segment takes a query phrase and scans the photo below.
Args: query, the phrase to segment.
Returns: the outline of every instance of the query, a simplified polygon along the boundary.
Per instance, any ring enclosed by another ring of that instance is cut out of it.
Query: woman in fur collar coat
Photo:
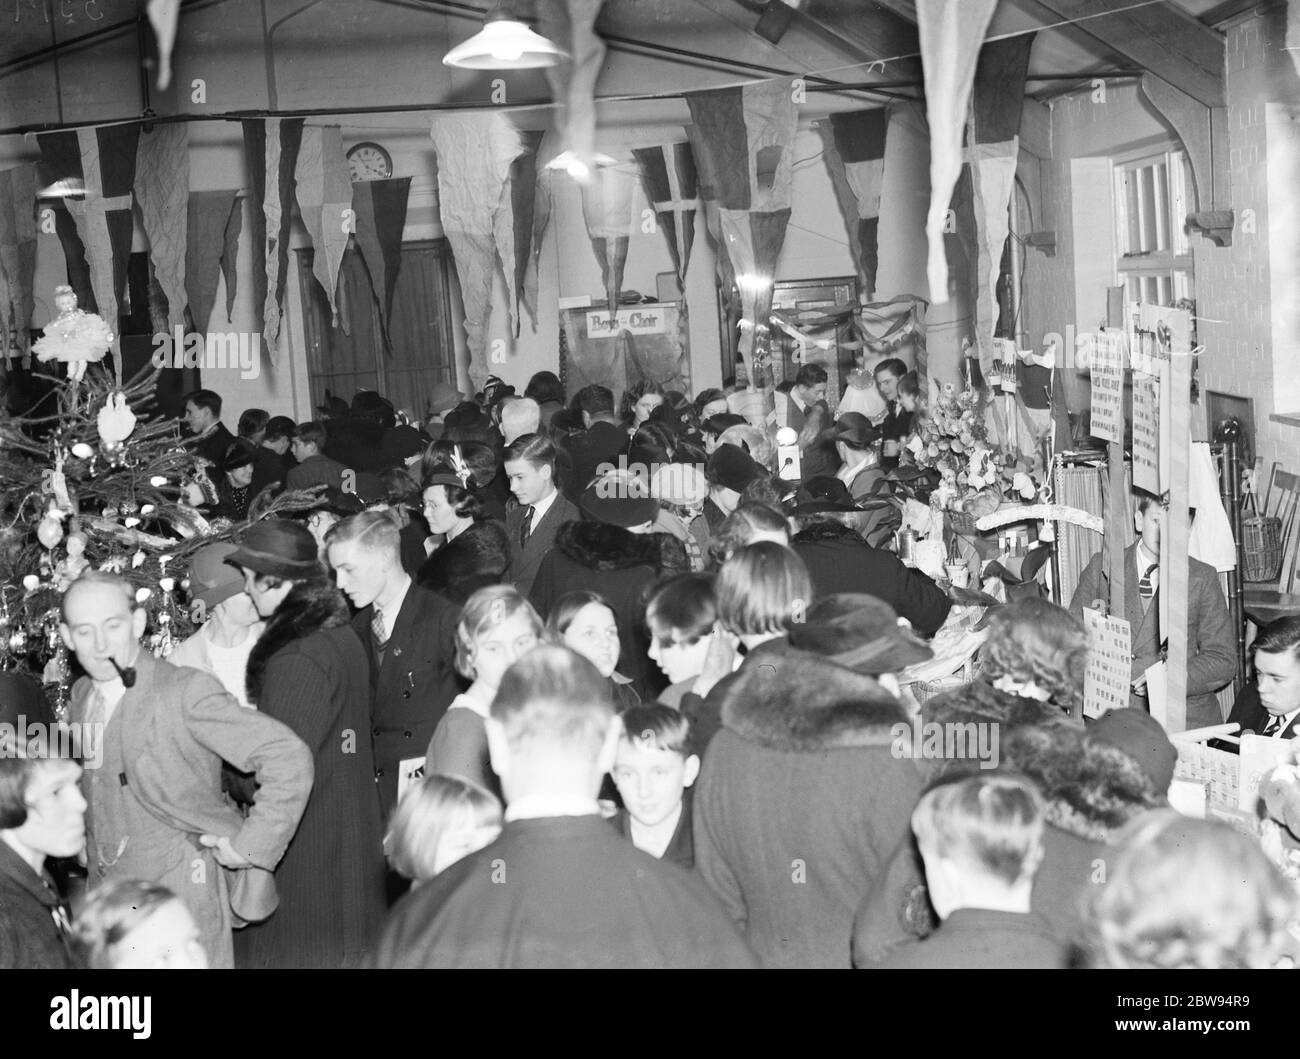
[[[595,521],[573,521],[560,526],[552,549],[542,560],[529,599],[544,618],[560,598],[575,589],[595,592],[602,596],[613,610],[620,630],[621,648],[618,670],[630,678],[642,701],[652,701],[664,685],[662,675],[648,655],[648,638],[643,630],[644,607],[652,587],[659,579],[689,572],[690,566],[685,547],[674,536],[650,531],[660,506],[646,495],[637,497],[629,483],[605,489],[599,479],[579,497],[579,507]]]
[[[319,565],[315,540],[303,526],[277,519],[254,524],[229,560],[244,569],[246,588],[268,625],[249,658],[246,683],[249,702],[287,725],[313,750],[316,780],[298,829],[275,873],[281,904],[268,920],[235,932],[237,964],[258,967],[338,967],[358,965],[377,933],[386,911],[383,833],[370,736],[368,662],[363,645],[350,625],[347,602]]]
[[[436,464],[425,476],[422,489],[423,513],[433,534],[445,536],[445,540],[431,552],[416,576],[416,583],[461,606],[479,588],[503,582],[509,563],[509,542],[504,525],[487,514],[483,497],[475,485],[467,463],[456,453],[454,465]]]
[[[909,720],[895,695],[876,679],[781,641],[772,641],[753,665],[742,666],[723,690],[722,729],[712,738],[695,791],[694,825],[696,867],[723,902],[766,967],[849,967],[853,914],[905,834],[922,784],[912,761],[891,753],[895,729]]]

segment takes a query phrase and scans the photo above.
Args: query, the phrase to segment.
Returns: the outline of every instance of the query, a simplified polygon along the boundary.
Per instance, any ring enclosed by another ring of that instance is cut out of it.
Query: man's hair
[[[424,882],[434,877],[438,848],[444,836],[451,832],[501,826],[502,808],[499,801],[491,792],[459,776],[432,774],[419,779],[403,797],[393,815],[384,842],[384,850],[394,871],[406,878]]]
[[[718,401],[725,401],[727,396],[721,389],[715,388],[706,388],[695,396],[692,406],[697,416],[701,415],[704,408],[709,404]]]
[[[714,598],[712,577],[704,574],[690,573],[676,576],[658,585],[650,596],[646,609],[646,623],[653,636],[660,641],[669,640],[674,643],[690,646],[710,634],[717,619],[717,608]]]
[[[266,425],[266,432],[263,441],[273,441],[286,438],[291,439],[295,436],[296,424],[291,418],[284,416],[274,416],[269,419]]]
[[[817,385],[828,383],[828,374],[825,368],[817,364],[804,364],[794,378],[794,385],[806,388],[811,388]]]
[[[590,384],[577,392],[572,401],[573,407],[592,416],[603,415],[613,416],[615,406],[613,392],[609,388],[596,384]]]
[[[923,852],[928,848],[940,856],[1012,885],[1023,877],[1026,868],[1033,865],[1042,842],[1044,802],[1036,787],[1024,778],[1002,775],[974,776],[939,785],[922,796],[912,815],[912,826]]]
[[[543,644],[531,650],[506,671],[491,707],[491,716],[503,726],[506,739],[512,750],[522,753],[537,745],[588,758],[594,765],[615,715],[609,684],[590,661],[570,649],[556,645]]]
[[[209,410],[215,418],[220,418],[222,406],[222,397],[212,390],[204,389],[199,389],[187,393],[182,400],[182,406],[192,403],[198,407]]]
[[[769,541],[761,541],[739,549],[720,568],[715,585],[719,618],[725,626],[738,635],[781,633],[794,621],[801,620],[804,609],[812,605],[813,594],[811,581],[805,562],[791,549]]]
[[[909,372],[906,363],[902,360],[898,358],[888,358],[877,363],[873,369],[873,376],[877,377],[883,372],[887,372],[896,377],[901,378]]]
[[[237,432],[238,437],[247,438],[265,429],[269,425],[270,415],[266,410],[258,408],[250,408],[241,413],[238,421]]]
[[[759,532],[774,533],[785,533],[788,540],[791,533],[788,518],[781,509],[771,504],[756,500],[742,500],[733,512],[724,519],[718,531],[709,542],[709,551],[716,562],[721,563],[738,550],[751,543]]]
[[[540,405],[549,402],[564,403],[564,392],[562,383],[554,373],[549,371],[541,371],[534,374],[530,379],[524,391],[524,397],[532,399]]]
[[[503,464],[512,461],[525,460],[536,469],[547,465],[554,469],[558,450],[550,439],[539,433],[527,433],[519,436],[504,449]]]
[[[109,969],[115,966],[115,949],[127,936],[168,903],[180,899],[170,889],[154,883],[130,879],[110,881],[92,891],[76,921],[72,939],[74,948],[84,965],[93,969]]]
[[[1252,645],[1253,652],[1277,653],[1290,652],[1293,657],[1300,658],[1300,617],[1294,616],[1276,620],[1262,627]]]
[[[679,711],[660,702],[654,702],[630,707],[622,713],[623,730],[622,740],[630,745],[673,752],[686,759],[693,751],[690,746],[691,725],[689,719]]]
[[[1134,490],[1134,495],[1136,502],[1136,511],[1144,515],[1149,508],[1161,506],[1162,500],[1157,496],[1144,490]]]
[[[543,621],[534,608],[513,585],[490,585],[479,589],[470,596],[462,609],[456,631],[456,650],[455,665],[458,672],[472,680],[476,678],[473,658],[476,640],[520,612],[524,615],[534,633],[540,639],[544,631]]]
[[[295,429],[293,437],[297,440],[307,444],[315,445],[318,450],[323,452],[326,446],[328,435],[324,424],[317,421],[308,421],[298,425]]]
[[[501,424],[503,435],[507,428],[524,428],[516,437],[536,432],[540,427],[540,406],[533,399],[525,397],[517,397],[501,404]]]
[[[60,617],[66,621],[66,605],[69,594],[76,584],[94,584],[111,585],[121,591],[130,611],[134,612],[138,607],[134,592],[129,582],[124,578],[117,574],[88,567],[75,579],[62,596],[60,607]]]
[[[360,512],[333,525],[325,534],[324,541],[327,548],[336,544],[355,542],[367,551],[383,551],[396,558],[400,556],[400,531],[393,510],[385,508]]]

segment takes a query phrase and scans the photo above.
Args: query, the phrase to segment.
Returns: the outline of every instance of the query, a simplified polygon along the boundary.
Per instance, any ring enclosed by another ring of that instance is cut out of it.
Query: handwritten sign
[[[622,309],[612,314],[607,311],[592,312],[587,314],[587,332],[589,337],[615,337],[625,331],[633,335],[664,334],[667,330],[666,314],[663,307],[639,306],[632,309]]]
[[[1104,617],[1099,611],[1084,608],[1084,622],[1089,634],[1090,648],[1085,674],[1084,703],[1083,713],[1087,717],[1097,717],[1113,708],[1127,708],[1129,704],[1132,659],[1130,625],[1126,619],[1115,617]]]
[[[1109,331],[1096,338],[1091,351],[1091,435],[1099,439],[1123,443],[1124,438],[1124,420],[1123,397],[1124,393],[1125,339],[1123,334]]]
[[[1133,371],[1133,391],[1132,471],[1134,486],[1156,495],[1162,494],[1160,474],[1160,418],[1159,413],[1160,397],[1158,377],[1144,372]]]

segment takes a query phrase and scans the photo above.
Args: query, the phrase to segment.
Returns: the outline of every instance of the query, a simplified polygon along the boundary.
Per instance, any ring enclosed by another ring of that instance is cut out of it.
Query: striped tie
[[[382,613],[376,606],[371,625],[372,633],[375,639],[376,644],[381,648],[386,644],[388,638]]]
[[[1278,735],[1283,727],[1284,716],[1280,715],[1271,716],[1270,720],[1260,735],[1265,737],[1273,737]]]
[[[532,506],[528,506],[521,524],[520,533],[520,546],[521,550],[525,547],[531,534],[532,524],[535,508]]]
[[[1158,570],[1158,564],[1150,564],[1140,578],[1138,584],[1139,591],[1141,598],[1149,600],[1154,596],[1156,589],[1152,573]]]

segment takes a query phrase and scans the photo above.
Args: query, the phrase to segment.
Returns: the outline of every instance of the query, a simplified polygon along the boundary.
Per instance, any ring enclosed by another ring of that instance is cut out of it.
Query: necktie
[[[1282,728],[1284,717],[1280,715],[1272,717],[1261,734],[1265,737],[1272,737],[1278,735]]]
[[[520,545],[521,549],[525,546],[531,534],[532,521],[535,510],[533,506],[528,506],[521,524],[520,535]]]
[[[102,690],[96,684],[89,701],[85,719],[87,724],[95,726],[100,732],[106,722],[107,706],[106,700]]]
[[[387,643],[387,633],[382,612],[376,607],[371,624],[372,632],[376,642],[381,648]]]
[[[1138,584],[1140,594],[1142,599],[1150,599],[1154,596],[1156,589],[1154,580],[1152,576],[1153,572],[1158,571],[1158,564],[1153,564],[1148,566],[1140,578]]]

